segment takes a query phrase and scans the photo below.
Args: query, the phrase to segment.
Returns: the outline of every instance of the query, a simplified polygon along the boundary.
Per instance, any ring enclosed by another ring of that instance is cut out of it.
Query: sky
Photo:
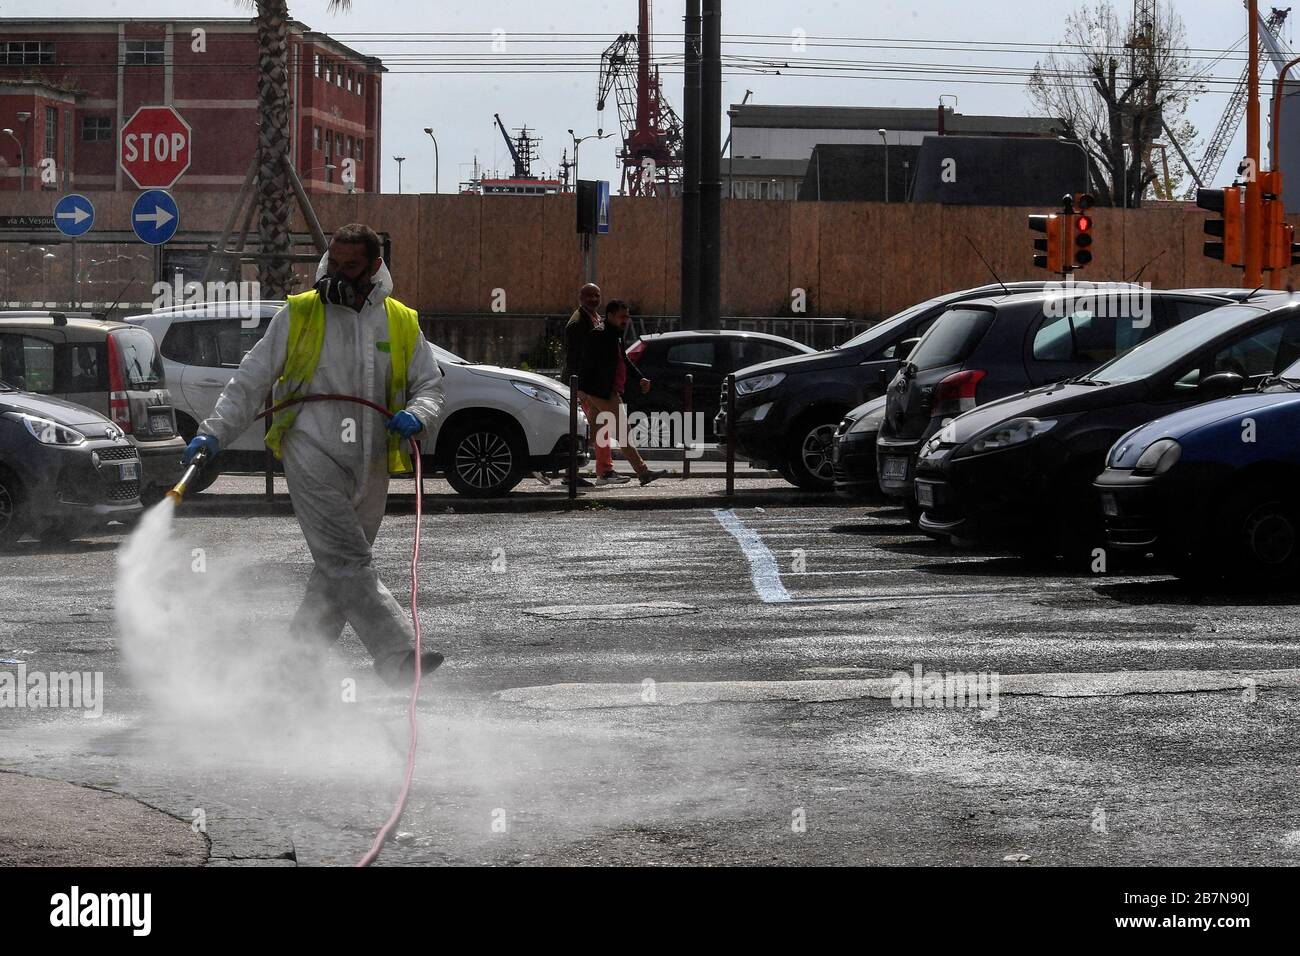
[[[498,112],[509,129],[526,124],[542,137],[541,168],[557,172],[572,127],[579,136],[619,128],[612,97],[603,116],[595,110],[599,53],[620,33],[636,31],[637,0],[568,0],[562,3],[527,0],[478,0],[468,3],[439,0],[355,0],[349,13],[329,13],[325,0],[289,0],[290,15],[316,30],[327,32],[358,51],[385,59],[382,190],[397,192],[397,155],[403,156],[403,191],[433,191],[434,149],[423,129],[431,126],[438,141],[441,191],[449,192],[469,176],[472,160],[508,174],[511,162],[492,118]],[[1013,43],[1021,50],[1040,50],[1063,37],[1063,17],[1078,6],[1077,0],[1007,0],[978,4],[968,0],[723,0],[724,52],[789,63],[780,75],[728,68],[724,74],[723,108],[753,91],[751,102],[762,104],[934,107],[942,94],[954,94],[959,113],[1029,115],[1032,111],[1019,76],[1002,83],[969,82],[990,77],[952,72],[952,68],[1030,67],[1041,54],[952,47],[964,44]],[[72,17],[245,16],[249,7],[232,0],[186,0],[181,14],[177,0],[44,0],[39,16]],[[1240,0],[1177,0],[1194,60],[1207,62],[1245,34],[1246,16]],[[663,80],[668,100],[681,113],[680,35],[686,0],[653,3],[655,34],[676,34],[656,41],[655,56],[665,58]],[[475,54],[490,64],[545,52],[573,62],[565,73],[520,74],[487,66],[475,74],[432,72],[428,54]],[[580,176],[618,181],[614,137],[582,144]],[[800,56],[874,61],[882,69],[852,76],[796,76]],[[1223,88],[1203,96],[1188,113],[1203,138],[1213,131],[1228,97]],[[850,38],[915,42],[910,50],[892,42],[874,48],[825,46],[819,38]],[[1240,58],[1214,64],[1214,76],[1235,78],[1243,66]],[[894,71],[902,63],[933,65],[933,72],[904,79]],[[771,35],[771,47],[728,43],[752,35]],[[477,33],[456,44],[413,35]],[[799,30],[808,38],[806,54],[791,49]],[[529,44],[524,34],[547,34],[550,42]],[[1244,127],[1228,157],[1244,152]],[[1233,164],[1226,161],[1217,182],[1229,181]],[[1131,0],[1116,0],[1117,9],[1127,19]],[[1197,161],[1199,144],[1183,144]]]

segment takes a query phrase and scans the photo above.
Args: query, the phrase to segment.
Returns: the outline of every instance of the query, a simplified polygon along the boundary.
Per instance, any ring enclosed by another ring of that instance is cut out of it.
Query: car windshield
[[[882,321],[835,348],[840,349],[851,348],[863,345],[873,340],[878,336],[887,336],[921,313],[940,304],[950,297],[940,296],[917,304]]]
[[[1086,376],[1085,381],[1112,383],[1130,382],[1145,379],[1175,363],[1234,327],[1266,314],[1257,307],[1243,306],[1225,306],[1207,313],[1193,321],[1183,323],[1155,336],[1097,368]]]

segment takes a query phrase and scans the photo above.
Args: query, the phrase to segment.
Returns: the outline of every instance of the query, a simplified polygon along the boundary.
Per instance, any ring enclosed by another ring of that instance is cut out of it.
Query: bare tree
[[[1170,163],[1170,184],[1158,176],[1152,162],[1152,146],[1168,126],[1186,148],[1196,131],[1186,117],[1187,108],[1204,87],[1193,77],[1184,24],[1168,0],[1139,4],[1149,10],[1150,20],[1122,22],[1109,0],[1102,0],[1095,6],[1083,5],[1066,18],[1066,32],[1059,49],[1035,65],[1028,87],[1028,96],[1038,111],[1061,120],[1063,136],[1081,143],[1088,155],[1094,189],[1101,204],[1137,207],[1148,187],[1157,183],[1157,195],[1175,195],[1177,182],[1188,172],[1180,161]]]

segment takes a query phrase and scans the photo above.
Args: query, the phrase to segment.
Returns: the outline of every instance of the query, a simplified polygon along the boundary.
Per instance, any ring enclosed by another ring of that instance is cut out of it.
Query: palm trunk
[[[262,254],[273,254],[275,258],[259,260],[260,293],[263,298],[280,299],[291,292],[294,279],[291,242],[292,190],[284,157],[290,154],[290,126],[291,104],[288,68],[288,17],[287,0],[257,0],[256,22],[259,42],[257,174],[259,215],[258,232]]]

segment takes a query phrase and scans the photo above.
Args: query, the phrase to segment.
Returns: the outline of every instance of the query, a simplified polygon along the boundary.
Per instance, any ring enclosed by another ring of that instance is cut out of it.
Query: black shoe
[[[667,476],[668,470],[646,470],[639,474],[639,481],[642,486],[645,486],[659,478]]]
[[[414,651],[410,651],[398,670],[398,676],[389,684],[397,689],[409,689],[414,679],[415,673],[414,663],[415,659]],[[424,651],[421,655],[421,677],[427,677],[443,663],[444,657],[441,653],[434,651]]]
[[[593,482],[584,478],[579,477],[576,482],[576,487],[594,487]],[[567,484],[567,478],[566,481]]]

